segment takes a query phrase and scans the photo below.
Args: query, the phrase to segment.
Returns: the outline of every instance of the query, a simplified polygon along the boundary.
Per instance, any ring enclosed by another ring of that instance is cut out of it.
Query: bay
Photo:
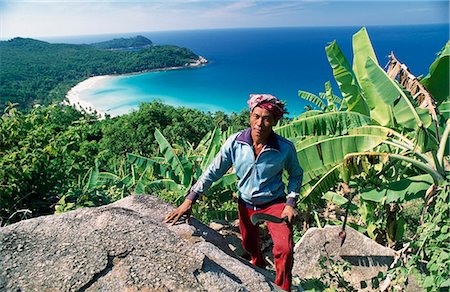
[[[183,106],[211,112],[222,111],[227,113],[238,112],[245,108],[249,93],[270,93],[287,102],[287,107],[292,117],[300,114],[308,103],[298,98],[298,89],[317,94],[324,91],[324,83],[331,80],[335,92],[339,95],[325,52],[325,46],[335,39],[351,64],[352,58],[351,38],[361,27],[306,27],[299,28],[218,29],[210,30],[157,32],[144,32],[128,34],[78,37],[67,38],[58,40],[73,43],[87,43],[121,37],[144,35],[158,45],[168,44],[186,47],[209,60],[209,64],[200,68],[194,68],[118,76],[104,80],[87,89],[80,92],[80,98],[87,101],[95,108],[113,116],[123,114],[138,108],[139,104],[157,99],[174,106]],[[376,26],[367,28],[379,62],[381,66],[387,65],[389,55],[392,50],[399,61],[406,64],[415,76],[426,75],[430,66],[449,38],[449,25],[421,25],[419,26]]]

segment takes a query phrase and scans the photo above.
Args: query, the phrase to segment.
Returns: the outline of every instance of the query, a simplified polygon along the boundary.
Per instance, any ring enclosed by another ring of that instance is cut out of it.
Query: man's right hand
[[[191,213],[192,207],[192,200],[186,198],[182,204],[176,209],[168,214],[165,218],[163,222],[165,223],[169,223],[172,221],[171,225],[174,225],[184,214],[186,217],[186,224],[187,222],[188,224]]]

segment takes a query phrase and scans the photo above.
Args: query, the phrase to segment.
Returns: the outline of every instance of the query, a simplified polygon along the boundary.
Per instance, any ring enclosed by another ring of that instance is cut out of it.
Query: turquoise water
[[[352,35],[358,31],[360,27],[340,27],[338,28],[284,28],[207,30],[168,32],[138,33],[147,37],[157,44],[171,44],[189,48],[208,59],[210,63],[203,67],[197,68],[121,76],[98,83],[95,87],[81,93],[81,98],[90,101],[93,107],[116,116],[137,108],[140,103],[159,99],[171,105],[191,107],[205,111],[239,112],[246,107],[246,101],[250,93],[270,93],[287,102],[290,114],[294,116],[304,111],[306,103],[297,97],[298,89],[317,94],[324,91],[324,83],[330,80],[338,92],[324,49],[329,42],[336,40],[350,62],[352,57],[351,41]],[[367,28],[379,62],[383,67],[388,61],[388,55],[392,50],[400,61],[408,66],[414,75],[427,75],[429,67],[449,38],[449,25],[427,25],[425,26],[380,26]],[[91,42],[110,38],[113,36],[97,36],[67,40],[73,42]]]

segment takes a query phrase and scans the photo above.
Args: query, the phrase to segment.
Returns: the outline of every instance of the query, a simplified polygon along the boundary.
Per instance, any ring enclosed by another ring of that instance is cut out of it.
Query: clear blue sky
[[[50,0],[0,0],[0,39],[7,39],[18,36],[25,37],[39,37],[119,33],[196,29],[252,27],[322,26],[354,26],[417,24],[449,23],[449,0],[428,1],[424,0],[377,1],[357,0],[351,1],[323,0],[275,1],[264,1],[194,0],[173,0],[151,1],[139,0],[99,0],[95,1],[79,0],[54,1]]]

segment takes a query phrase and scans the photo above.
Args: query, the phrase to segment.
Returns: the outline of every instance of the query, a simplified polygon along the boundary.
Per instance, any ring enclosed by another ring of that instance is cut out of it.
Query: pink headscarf
[[[251,113],[254,109],[254,108],[258,106],[267,110],[272,113],[274,117],[277,121],[282,117],[284,113],[287,113],[286,109],[284,108],[286,104],[279,100],[274,96],[269,94],[250,94],[250,98],[247,102]]]

